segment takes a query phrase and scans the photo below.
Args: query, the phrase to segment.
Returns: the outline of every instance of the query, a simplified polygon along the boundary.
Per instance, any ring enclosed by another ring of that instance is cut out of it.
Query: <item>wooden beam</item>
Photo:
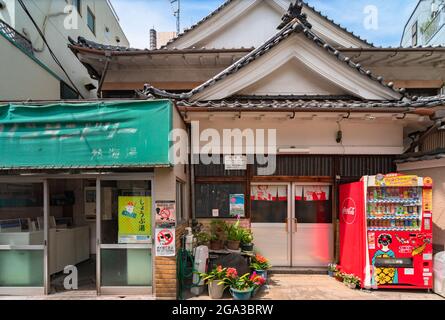
[[[142,90],[145,84],[148,83],[154,87],[159,89],[166,90],[190,90],[202,84],[202,82],[120,82],[107,82],[103,84],[102,91],[129,90]]]
[[[394,80],[389,82],[393,82],[395,87],[400,88],[419,88],[417,89],[423,88],[427,89],[428,88],[442,88],[444,84],[444,80]]]

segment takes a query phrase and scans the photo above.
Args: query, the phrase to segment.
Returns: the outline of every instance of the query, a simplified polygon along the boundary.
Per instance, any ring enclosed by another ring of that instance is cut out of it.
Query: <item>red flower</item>
[[[237,271],[235,268],[228,268],[227,271],[227,277],[230,278],[236,278],[238,276]]]
[[[260,286],[264,285],[266,281],[263,277],[260,276],[256,277],[256,278],[254,282],[255,285]]]

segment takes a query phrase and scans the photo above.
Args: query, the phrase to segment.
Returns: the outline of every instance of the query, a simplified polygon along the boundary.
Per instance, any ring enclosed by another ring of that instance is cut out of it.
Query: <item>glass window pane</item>
[[[101,181],[101,211],[102,216],[101,233],[103,245],[104,244],[150,243],[152,235],[152,190],[150,181],[128,181]]]
[[[332,223],[332,203],[330,199],[330,195],[332,191],[331,187],[305,186],[305,191],[302,197],[296,197],[295,204],[295,215],[298,220],[298,223]],[[318,190],[319,191],[312,194],[307,194],[306,189]],[[320,193],[321,189],[326,189],[326,192],[321,192]]]
[[[101,249],[101,262],[102,286],[152,286],[152,264],[151,249]]]
[[[43,183],[0,183],[0,245],[25,246],[40,246],[44,244],[44,240]],[[43,287],[43,250],[0,250],[0,287]]]
[[[43,250],[0,250],[0,287],[43,287]]]
[[[266,185],[264,186],[252,186],[251,191],[251,217],[252,223],[285,223],[288,215],[288,195],[287,186]]]
[[[230,218],[230,199],[231,195],[241,194],[245,194],[245,188],[243,184],[195,184],[195,196],[196,212],[195,216],[198,218],[206,218],[213,217],[213,210],[218,209],[218,217]]]

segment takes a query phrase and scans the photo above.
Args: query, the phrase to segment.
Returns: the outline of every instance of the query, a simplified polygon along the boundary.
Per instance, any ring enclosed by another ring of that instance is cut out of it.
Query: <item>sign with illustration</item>
[[[157,228],[155,232],[155,244],[156,256],[161,257],[171,257],[175,256],[176,252],[175,229],[173,228],[168,229],[164,228]]]
[[[174,227],[176,222],[176,202],[174,201],[157,201],[155,202],[156,212],[156,226],[163,225],[168,225]]]
[[[384,175],[380,174],[375,177],[375,185],[377,186],[396,187],[411,187],[418,186],[419,184],[419,177],[414,175],[410,175],[392,174]]]
[[[245,198],[244,194],[231,194],[230,197],[230,216],[235,217],[245,217]]]
[[[151,243],[151,211],[152,201],[151,197],[143,196],[120,196],[118,199],[118,214],[119,242],[120,244],[131,243]]]
[[[372,264],[374,268],[373,283],[379,285],[383,285],[398,284],[398,271],[396,267],[390,266],[376,266],[376,262],[380,259],[395,259],[396,257],[395,253],[390,247],[393,241],[392,236],[388,234],[381,234],[378,238],[378,244],[380,249],[375,252],[372,260]]]

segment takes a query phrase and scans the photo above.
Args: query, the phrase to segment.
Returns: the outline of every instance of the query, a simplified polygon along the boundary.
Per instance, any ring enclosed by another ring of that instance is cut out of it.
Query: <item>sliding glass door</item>
[[[5,180],[0,179],[0,295],[40,295],[48,293],[48,263],[47,255],[48,229],[47,225],[48,217],[48,190],[47,181],[30,180],[17,182],[21,179]]]
[[[153,187],[151,178],[142,179],[129,177],[110,177],[97,179],[97,190],[101,192],[96,192],[97,218],[97,227],[98,263],[97,268],[98,290],[99,294],[151,294],[153,279],[152,238],[153,214]]]

